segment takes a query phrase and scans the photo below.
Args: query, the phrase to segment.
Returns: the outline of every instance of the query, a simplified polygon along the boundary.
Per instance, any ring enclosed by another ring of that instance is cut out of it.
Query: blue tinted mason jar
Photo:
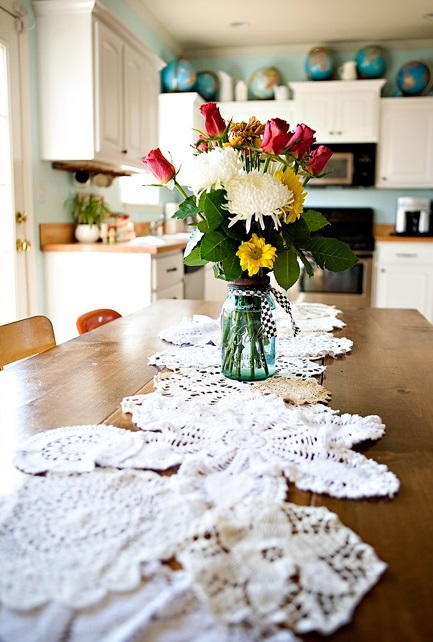
[[[223,306],[221,316],[221,331],[222,371],[223,375],[231,379],[242,381],[253,381],[265,379],[274,375],[275,371],[276,338],[265,336],[262,324],[262,305],[265,298],[267,300],[271,314],[275,320],[275,303],[269,292],[269,277],[254,279],[240,279],[234,283],[229,284],[229,294]]]

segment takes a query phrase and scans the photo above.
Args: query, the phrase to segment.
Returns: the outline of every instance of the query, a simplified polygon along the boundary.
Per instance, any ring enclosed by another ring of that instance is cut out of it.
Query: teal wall
[[[407,196],[411,195],[433,199],[433,190],[396,190],[369,188],[328,188],[310,188],[307,203],[311,206],[317,207],[346,206],[372,207],[375,211],[375,221],[379,223],[393,223],[395,219],[396,204],[398,196]],[[256,69],[266,66],[275,66],[280,72],[283,83],[307,80],[304,68],[308,47],[302,52],[282,54],[255,55],[220,56],[201,58],[189,58],[197,71],[205,70],[214,71],[222,70],[231,75],[235,82],[241,79],[247,82]],[[385,53],[387,62],[386,83],[383,90],[383,96],[390,96],[395,87],[395,80],[397,72],[401,65],[411,60],[419,59],[428,61],[433,64],[433,46],[428,49],[390,49]],[[337,67],[347,60],[354,59],[356,49],[336,53],[336,63]]]

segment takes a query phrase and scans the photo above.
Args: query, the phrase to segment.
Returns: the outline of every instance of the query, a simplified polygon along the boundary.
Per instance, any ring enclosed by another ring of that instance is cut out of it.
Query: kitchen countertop
[[[395,232],[395,226],[390,224],[376,224],[374,227],[374,237],[376,242],[419,242],[423,243],[428,242],[433,243],[433,236],[428,237],[422,236],[406,236],[392,235],[393,232]]]
[[[156,238],[165,243],[162,245],[157,245],[149,240],[149,244],[146,243],[146,237],[139,237],[131,242],[107,244],[109,243],[49,243],[41,246],[42,252],[98,252],[121,253],[148,253],[154,255],[158,255],[184,249],[187,243],[187,238],[184,238],[179,235],[165,235],[161,237],[150,237],[150,239]]]

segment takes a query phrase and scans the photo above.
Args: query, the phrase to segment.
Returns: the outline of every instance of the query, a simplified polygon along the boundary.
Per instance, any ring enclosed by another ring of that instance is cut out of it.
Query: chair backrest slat
[[[0,368],[10,363],[48,350],[56,345],[55,336],[51,322],[46,316],[35,316],[20,320],[0,326]]]

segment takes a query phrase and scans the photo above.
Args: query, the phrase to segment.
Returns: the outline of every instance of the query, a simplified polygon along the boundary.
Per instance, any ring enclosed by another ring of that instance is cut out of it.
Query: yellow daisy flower
[[[278,179],[290,189],[293,194],[294,199],[292,204],[286,208],[284,208],[286,215],[285,222],[290,223],[295,222],[300,216],[303,210],[304,201],[307,195],[299,178],[291,168],[287,168],[283,171],[279,170],[274,173],[274,177]]]
[[[260,268],[264,267],[267,268],[272,269],[276,256],[276,248],[271,245],[266,243],[265,239],[253,233],[249,241],[244,242],[240,245],[236,255],[239,257],[242,270],[246,271],[247,270],[250,277],[258,273]]]

